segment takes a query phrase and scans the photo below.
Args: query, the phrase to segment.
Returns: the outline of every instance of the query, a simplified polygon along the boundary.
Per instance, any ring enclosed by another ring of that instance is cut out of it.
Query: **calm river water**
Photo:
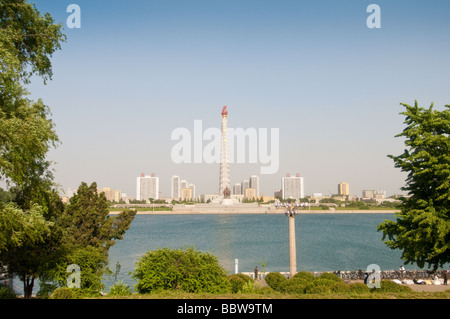
[[[289,272],[288,218],[283,214],[212,214],[210,215],[136,215],[123,240],[119,241],[110,249],[109,260],[110,268],[114,271],[116,262],[120,262],[121,268],[118,278],[134,288],[135,283],[129,273],[133,271],[139,258],[148,251],[163,247],[180,248],[186,245],[194,246],[200,250],[214,253],[223,267],[230,273],[234,273],[235,259],[239,259],[239,272],[252,272],[256,265],[261,270],[260,262],[266,261],[265,271]],[[316,213],[298,215],[295,220],[296,228],[297,270],[318,271],[351,270],[366,269],[369,264],[378,264],[383,271],[397,269],[403,264],[400,251],[389,249],[382,241],[382,233],[377,231],[377,226],[386,219],[394,219],[394,214],[386,213],[351,214]],[[14,285],[17,292],[24,291],[20,280],[15,280]],[[105,278],[106,291],[110,291],[111,280]],[[406,269],[419,269],[414,265],[406,265]],[[36,283],[34,293],[40,288]]]
[[[266,271],[289,271],[288,218],[283,214],[248,214],[212,215],[137,215],[122,241],[118,241],[110,250],[110,267],[113,271],[117,260],[121,265],[120,279],[134,287],[132,276],[128,273],[133,271],[138,258],[150,250],[166,247],[179,248],[188,245],[193,245],[200,250],[214,253],[218,258],[221,265],[230,273],[234,273],[235,259],[239,259],[239,272],[252,272],[256,265],[261,270],[260,262],[266,261]],[[297,270],[318,271],[351,270],[366,269],[369,264],[378,264],[382,270],[398,269],[402,265],[401,252],[389,249],[382,241],[382,233],[377,231],[377,226],[386,219],[394,219],[394,214],[385,213],[355,214],[301,214],[296,217]],[[406,269],[417,269],[412,264]],[[110,281],[105,281],[106,285],[110,285]]]

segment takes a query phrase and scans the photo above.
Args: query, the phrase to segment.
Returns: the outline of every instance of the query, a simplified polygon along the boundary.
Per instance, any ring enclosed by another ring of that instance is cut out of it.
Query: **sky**
[[[32,99],[41,98],[50,108],[61,144],[49,152],[48,158],[54,162],[55,180],[62,188],[77,188],[81,182],[120,190],[130,196],[136,194],[136,176],[153,173],[160,178],[160,189],[164,197],[170,196],[170,179],[174,174],[196,185],[197,194],[217,192],[219,187],[219,163],[175,163],[170,153],[176,143],[170,136],[175,129],[184,128],[194,133],[194,120],[201,120],[204,128],[220,128],[222,107],[227,105],[229,128],[279,128],[279,170],[272,174],[260,174],[261,163],[231,163],[231,185],[253,175],[259,175],[261,192],[270,196],[281,187],[281,179],[286,173],[303,175],[306,196],[314,193],[335,194],[339,182],[348,182],[351,195],[361,196],[364,189],[385,190],[388,195],[400,193],[406,177],[387,155],[400,155],[404,148],[403,139],[394,137],[404,129],[401,103],[413,104],[416,99],[420,106],[427,107],[433,102],[437,110],[450,103],[450,34],[450,1],[372,1],[353,0],[325,1],[213,0],[169,1],[37,0],[34,4],[42,14],[47,12],[63,25],[67,40],[52,57],[53,77],[46,85],[36,77],[28,87]],[[367,7],[374,2],[380,9],[380,28],[369,28]],[[67,19],[73,12],[66,12],[71,3],[79,5],[81,28],[70,28]]]

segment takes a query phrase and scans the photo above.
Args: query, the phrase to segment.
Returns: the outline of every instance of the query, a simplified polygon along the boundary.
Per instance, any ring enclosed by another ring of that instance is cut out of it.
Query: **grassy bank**
[[[192,293],[172,291],[166,291],[158,293],[146,294],[140,294],[134,293],[128,296],[104,296],[99,298],[104,299],[450,299],[450,289],[444,292],[410,292],[394,293],[390,292],[378,293],[325,293],[301,294],[290,294],[267,290],[265,293],[235,293],[219,294],[197,293]]]

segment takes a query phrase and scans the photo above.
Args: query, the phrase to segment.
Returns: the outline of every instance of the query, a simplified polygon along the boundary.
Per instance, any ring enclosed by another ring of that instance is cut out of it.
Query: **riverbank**
[[[190,215],[213,214],[284,214],[284,209],[260,210],[232,209],[224,209],[222,210],[212,209],[208,211],[204,210],[200,211],[194,209],[187,211],[171,211],[169,210],[165,211],[137,211],[137,215]],[[374,214],[374,213],[378,214],[382,213],[393,214],[399,212],[398,210],[333,210],[299,210],[298,213],[301,214]],[[118,214],[121,212],[119,211],[110,211],[110,215]]]

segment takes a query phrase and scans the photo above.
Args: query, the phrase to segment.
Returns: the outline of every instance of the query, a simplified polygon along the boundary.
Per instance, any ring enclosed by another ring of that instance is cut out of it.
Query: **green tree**
[[[16,207],[0,207],[1,214],[8,219],[31,219],[32,223],[21,229],[17,229],[18,225],[6,224],[1,230],[2,235],[13,233],[16,239],[21,238],[20,245],[10,246],[14,240],[6,244],[0,251],[2,261],[8,265],[8,270],[16,274],[24,283],[25,298],[30,298],[34,283],[34,279],[44,273],[48,268],[58,247],[61,236],[54,221],[58,219],[57,214],[61,212],[62,204],[53,188],[52,175],[50,168],[51,163],[46,160],[46,154],[51,147],[56,147],[59,143],[50,114],[49,108],[41,100],[33,101],[27,98],[29,94],[25,86],[29,83],[33,75],[43,78],[44,83],[52,77],[51,57],[65,39],[61,31],[62,26],[55,23],[49,14],[41,15],[35,6],[24,0],[1,0],[0,5],[0,177],[11,189],[12,201],[16,203]],[[39,240],[32,240],[34,230],[41,229],[39,225],[46,225],[45,231],[41,232]]]
[[[8,266],[8,271],[17,275],[24,284],[24,294],[25,298],[30,298],[33,290],[35,280],[46,268],[47,264],[42,262],[47,257],[47,251],[45,247],[49,242],[49,237],[51,237],[51,231],[53,224],[45,219],[42,206],[34,205],[29,211],[23,211],[14,204],[9,204],[0,208],[0,260]]]
[[[24,0],[1,0],[0,5],[0,165],[0,176],[18,185],[31,185],[30,179],[36,178],[38,172],[44,173],[50,164],[45,160],[45,156],[50,147],[56,145],[58,141],[53,122],[48,118],[50,114],[48,107],[40,100],[33,102],[25,97],[30,93],[23,87],[30,82],[31,76],[37,75],[43,78],[44,82],[51,78],[52,72],[50,58],[54,52],[60,48],[60,44],[66,39],[61,32],[62,25],[57,25],[49,14],[41,15],[34,5],[28,3]]]
[[[126,209],[114,217],[109,214],[108,203],[104,193],[97,194],[97,186],[95,182],[89,186],[83,182],[73,196],[58,221],[60,228],[64,234],[60,251],[59,259],[56,259],[56,265],[43,276],[43,280],[55,282],[60,286],[65,285],[68,274],[66,272],[67,265],[76,264],[80,266],[82,272],[81,287],[84,291],[95,292],[103,288],[101,281],[104,270],[107,265],[109,248],[115,244],[115,240],[123,239],[123,236],[133,220],[137,211]]]
[[[406,148],[402,154],[398,156],[389,155],[393,160],[396,167],[407,173],[406,184],[402,189],[408,192],[409,197],[401,198],[401,211],[397,215],[396,221],[387,220],[378,226],[378,230],[383,232],[383,239],[388,238],[385,242],[390,248],[403,250],[402,256],[406,264],[415,263],[422,268],[428,263],[428,268],[437,269],[450,261],[450,134],[450,105],[446,105],[443,111],[433,110],[433,104],[427,109],[418,106],[417,100],[413,106],[402,103],[406,110],[402,113],[405,117],[406,128],[395,137],[404,137]]]
[[[110,216],[108,204],[104,193],[97,194],[97,185],[94,181],[90,186],[83,182],[79,187],[76,193],[71,197],[64,213],[61,219],[61,223],[67,234],[66,241],[69,246],[91,246],[106,251],[114,244],[116,239],[123,239],[123,236],[133,220],[136,213],[135,210],[126,209],[114,217]]]
[[[192,292],[223,293],[229,289],[229,283],[227,279],[226,272],[219,264],[216,256],[207,252],[206,253],[199,251],[193,247],[188,247],[185,249],[178,249],[160,248],[155,251],[149,251],[136,263],[136,267],[133,273],[133,279],[137,279],[137,283],[136,288],[139,293],[148,293],[154,291],[179,289],[183,291]]]

